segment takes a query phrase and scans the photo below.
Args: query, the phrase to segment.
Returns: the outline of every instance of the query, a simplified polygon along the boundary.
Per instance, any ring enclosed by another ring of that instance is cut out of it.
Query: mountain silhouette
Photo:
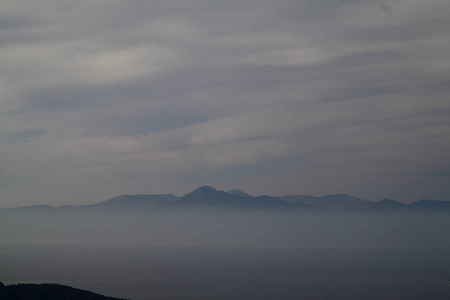
[[[6,286],[0,282],[0,299],[5,300],[56,300],[54,299],[63,300],[77,300],[81,299],[86,300],[118,300],[119,298],[108,297],[88,291],[57,284],[24,284],[10,285]]]
[[[338,210],[345,209],[358,209],[362,208],[367,207],[372,203],[370,202],[350,195],[344,194],[333,194],[320,197],[316,197],[307,195],[290,195],[277,197],[284,200],[292,202],[305,204],[319,206],[325,208]]]
[[[279,209],[305,207],[304,205],[295,203],[288,202],[278,198],[269,196],[260,196],[256,197],[246,196],[239,196],[235,194],[217,190],[209,186],[203,186],[181,197],[178,201],[171,204],[172,207],[185,208],[223,208],[246,209]]]
[[[227,193],[242,197],[251,197],[253,196],[249,194],[237,189],[231,189],[233,190],[229,190]]]
[[[96,204],[90,205],[90,207],[105,208],[125,209],[136,208],[146,209],[151,208],[159,207],[167,205],[178,200],[178,197],[172,194],[139,194],[137,195],[124,195],[118,196],[102,202]]]
[[[266,195],[258,196],[253,196],[240,190],[232,189],[227,192],[218,190],[210,186],[202,186],[179,198],[172,194],[151,194],[121,195],[108,200],[89,205],[53,207],[46,205],[37,205],[5,209],[0,209],[0,214],[18,214],[23,215],[28,214],[32,215],[39,214],[56,214],[63,213],[84,215],[82,214],[102,215],[110,213],[126,211],[131,212],[140,211],[138,212],[156,211],[162,209],[166,211],[173,209],[179,210],[184,208],[197,209],[242,209],[246,210],[265,209],[281,209],[285,210],[312,209],[342,211],[348,210],[353,211],[399,211],[450,212],[450,201],[442,201],[422,199],[407,205],[387,198],[377,202],[372,202],[347,194],[334,194],[317,197],[309,195],[288,195],[275,197]]]
[[[382,200],[381,200],[372,204],[371,204],[370,208],[380,210],[402,210],[407,209],[408,206],[405,204],[389,199],[384,199]]]
[[[435,200],[421,199],[408,205],[408,208],[417,211],[450,211],[450,201],[441,201]]]

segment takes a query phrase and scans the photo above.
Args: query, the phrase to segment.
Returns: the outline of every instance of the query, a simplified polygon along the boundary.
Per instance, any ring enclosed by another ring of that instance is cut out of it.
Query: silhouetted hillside
[[[63,300],[109,300],[120,299],[118,298],[108,297],[91,292],[73,288],[72,287],[55,284],[22,284],[5,286],[4,284],[0,282],[0,299],[5,300],[56,300],[54,299]]]

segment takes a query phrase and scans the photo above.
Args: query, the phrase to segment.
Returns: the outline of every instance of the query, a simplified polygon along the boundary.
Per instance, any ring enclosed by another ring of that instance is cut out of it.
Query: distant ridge
[[[253,196],[240,190],[232,189],[227,192],[218,190],[210,186],[202,186],[179,198],[172,194],[150,194],[122,195],[97,203],[89,205],[52,207],[47,205],[37,205],[6,209],[0,209],[0,213],[8,212],[21,214],[50,213],[56,213],[63,212],[67,213],[76,212],[80,214],[88,213],[99,214],[124,211],[132,212],[137,211],[143,212],[163,209],[165,211],[173,209],[181,210],[186,208],[193,209],[236,209],[253,210],[262,209],[266,210],[271,209],[296,210],[313,209],[337,211],[405,211],[450,212],[450,201],[441,201],[424,199],[408,204],[401,203],[387,198],[377,202],[368,201],[348,194],[336,194],[321,196],[301,195],[269,196],[265,195],[259,196]]]
[[[242,197],[251,197],[253,196],[249,194],[237,189],[231,189],[233,190],[229,190],[227,193]]]
[[[415,210],[430,211],[434,211],[438,210],[443,211],[450,211],[450,201],[442,201],[434,200],[422,199],[408,205],[408,208]]]
[[[320,197],[316,197],[307,195],[290,195],[277,197],[283,200],[293,202],[319,206],[330,209],[359,209],[369,207],[372,202],[346,194],[333,194]]]
[[[151,208],[163,206],[167,205],[178,200],[178,197],[172,194],[140,194],[136,195],[126,195],[118,196],[102,202],[95,204],[89,206],[93,207],[114,208],[120,209],[121,208]]]
[[[172,207],[185,208],[225,208],[248,209],[267,209],[269,208],[276,209],[292,207],[301,207],[299,205],[285,201],[276,197],[264,196],[253,197],[247,194],[244,196],[240,196],[227,192],[217,190],[209,186],[203,186],[181,197],[178,201],[171,204]]]
[[[11,210],[27,212],[44,211],[54,209],[54,207],[47,205],[32,205],[30,206],[26,206],[14,208],[9,209]]]
[[[372,204],[372,208],[380,210],[400,210],[407,209],[408,206],[405,204],[389,199],[385,199],[381,200]]]

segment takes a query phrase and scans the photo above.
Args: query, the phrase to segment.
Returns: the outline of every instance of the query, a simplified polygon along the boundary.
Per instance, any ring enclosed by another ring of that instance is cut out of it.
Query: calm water
[[[229,247],[153,247],[142,245],[126,245],[98,243],[47,243],[3,242],[0,246],[0,280],[6,284],[25,283],[59,283],[111,296],[137,300],[144,299],[421,299],[450,299],[450,248],[402,247],[387,248],[363,247],[309,247],[305,248],[285,247],[247,247],[243,248]]]

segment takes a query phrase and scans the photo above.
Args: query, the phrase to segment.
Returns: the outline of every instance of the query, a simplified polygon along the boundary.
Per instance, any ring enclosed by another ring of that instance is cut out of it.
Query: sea
[[[69,242],[15,241],[0,241],[0,280],[6,285],[22,283],[57,283],[113,297],[138,300],[157,299],[177,300],[196,299],[338,299],[344,300],[361,299],[404,299],[413,300],[434,299],[450,299],[450,248],[446,246],[438,247],[417,246],[379,247],[374,246],[366,247],[325,247],[315,246],[301,247],[279,246],[228,247],[200,246],[153,246],[145,243]]]

